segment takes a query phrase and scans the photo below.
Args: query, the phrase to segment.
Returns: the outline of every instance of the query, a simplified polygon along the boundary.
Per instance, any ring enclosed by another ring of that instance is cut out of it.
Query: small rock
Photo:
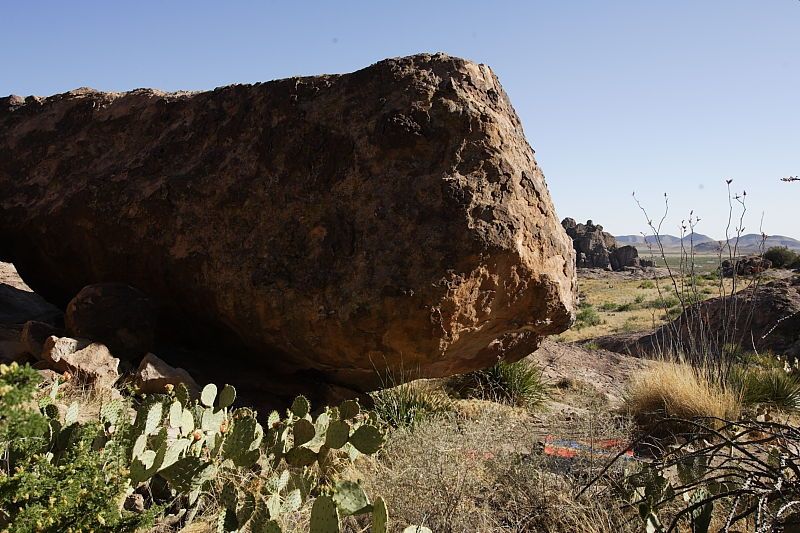
[[[88,338],[106,345],[115,356],[128,360],[140,357],[151,350],[154,342],[155,316],[151,303],[143,293],[131,286],[120,283],[99,283],[84,287],[68,304],[65,316],[65,323],[68,334],[74,337]]]
[[[33,356],[37,359],[41,359],[43,348],[46,341],[50,336],[63,337],[63,331],[47,323],[35,321],[29,321],[25,323],[20,336],[20,341],[25,351]]]
[[[57,380],[61,380],[62,374],[50,369],[39,369],[38,372],[42,378],[42,382],[46,384],[54,382]]]
[[[119,359],[113,357],[105,345],[97,343],[92,343],[88,340],[51,336],[45,342],[42,352],[42,361],[46,362],[50,369],[61,372],[69,372],[97,387],[111,389],[119,377],[118,367]]]
[[[200,388],[189,373],[185,369],[172,367],[154,354],[148,353],[141,362],[136,372],[134,380],[139,389],[143,393],[160,393],[164,391],[166,385],[177,385],[181,383],[185,384],[190,391],[199,392]]]
[[[128,496],[124,501],[123,508],[128,511],[139,513],[143,513],[145,510],[145,503],[143,495],[138,493],[135,493]]]

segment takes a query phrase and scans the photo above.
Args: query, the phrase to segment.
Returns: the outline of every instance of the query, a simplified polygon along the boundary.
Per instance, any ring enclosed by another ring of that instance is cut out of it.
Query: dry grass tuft
[[[385,498],[398,531],[409,524],[422,524],[437,532],[479,531],[484,532],[515,532],[530,531],[618,533],[636,530],[634,522],[626,523],[620,512],[618,502],[611,501],[607,494],[595,494],[579,500],[574,499],[577,470],[586,465],[542,455],[540,443],[549,430],[523,409],[472,400],[475,410],[473,419],[454,416],[426,419],[412,428],[396,430],[391,436],[384,451],[379,456],[367,458],[359,466],[370,494],[381,495]]]
[[[688,364],[674,361],[658,361],[642,372],[632,377],[625,402],[629,414],[641,425],[648,425],[666,417],[690,419],[696,417],[715,417],[734,420],[738,418],[741,408],[740,399],[731,389],[711,382],[704,371]]]

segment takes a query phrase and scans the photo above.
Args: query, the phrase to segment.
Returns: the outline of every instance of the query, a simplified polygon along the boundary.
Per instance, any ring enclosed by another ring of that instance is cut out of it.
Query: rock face
[[[732,260],[727,258],[720,264],[722,275],[726,277],[733,277],[735,272],[737,276],[746,276],[759,274],[772,267],[772,262],[768,259],[758,256],[748,256]]]
[[[128,360],[143,356],[151,350],[154,342],[155,324],[155,314],[151,304],[144,294],[134,288],[122,283],[100,283],[84,287],[68,304],[65,315],[66,332],[73,337],[88,338],[106,345],[114,355],[122,359]]]
[[[376,369],[406,370],[422,376],[441,376],[491,365],[500,355],[514,361],[532,352],[543,336],[564,331],[572,321],[575,287],[573,246],[557,220],[543,177],[505,92],[489,67],[439,54],[385,60],[353,74],[286,79],[262,84],[228,86],[209,92],[167,94],[149,89],[113,94],[84,89],[54,96],[0,99],[0,254],[15,264],[26,283],[48,299],[63,305],[85,285],[101,282],[127,283],[143,291],[158,308],[162,327],[229,341],[280,371],[301,372],[364,389],[379,384]],[[235,364],[235,352],[223,364]]]
[[[85,340],[51,336],[45,342],[41,356],[41,360],[52,370],[77,374],[80,379],[95,387],[103,389],[111,389],[119,377],[118,367],[119,359],[113,357],[106,346]]]
[[[638,256],[638,252],[635,247],[628,245],[617,248],[616,239],[610,234],[604,231],[602,226],[594,224],[591,219],[584,224],[578,223],[572,218],[565,218],[561,223],[567,233],[573,240],[573,244],[576,254],[576,265],[580,268],[599,268],[607,270],[621,271],[629,267],[637,268],[643,266],[653,266],[651,262],[642,263]]]

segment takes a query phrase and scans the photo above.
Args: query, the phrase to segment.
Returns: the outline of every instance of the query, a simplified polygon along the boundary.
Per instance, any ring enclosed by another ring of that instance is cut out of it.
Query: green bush
[[[595,309],[589,304],[582,303],[584,304],[580,304],[579,309],[576,315],[576,320],[574,327],[579,330],[583,328],[603,324],[602,319]]]
[[[137,514],[120,509],[129,486],[123,449],[118,440],[106,440],[106,433],[100,424],[81,425],[73,421],[69,412],[63,422],[58,420],[58,410],[46,400],[41,407],[36,398],[39,375],[33,368],[14,364],[0,366],[0,453],[9,459],[3,463],[0,479],[0,529],[18,531],[130,531],[151,525],[158,508],[154,507],[148,513]]]
[[[672,307],[676,306],[680,304],[680,300],[676,297],[672,296],[661,296],[644,304],[644,307],[650,308],[661,309],[668,309]]]
[[[643,289],[654,289],[655,287],[654,281],[646,280],[641,282],[638,286],[638,288]]]
[[[458,382],[457,387],[462,394],[471,397],[476,397],[522,407],[533,408],[541,406],[549,397],[549,387],[544,378],[541,368],[537,365],[522,361],[511,363],[500,361],[493,366],[483,370],[471,372],[463,376]]]
[[[770,247],[764,254],[764,258],[769,260],[775,268],[787,268],[789,267],[799,260],[798,254],[786,247]]]

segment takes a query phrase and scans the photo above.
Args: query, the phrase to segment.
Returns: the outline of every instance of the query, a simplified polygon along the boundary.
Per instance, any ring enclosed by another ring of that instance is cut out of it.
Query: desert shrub
[[[580,500],[574,499],[576,468],[565,468],[561,460],[543,455],[535,446],[537,426],[533,419],[501,405],[487,404],[472,419],[453,416],[425,420],[412,428],[398,430],[389,436],[383,453],[367,460],[363,466],[364,484],[372,492],[382,492],[401,530],[405,524],[422,523],[433,531],[448,533],[472,531],[495,532],[549,531],[556,533],[591,532],[604,533],[637,531],[636,524],[626,525],[618,512],[619,504],[606,494]],[[611,424],[597,423],[593,426],[599,439],[618,436],[605,434],[605,430],[617,431]],[[581,420],[583,427],[589,427],[589,422]]]
[[[0,528],[16,531],[131,531],[152,524],[157,507],[145,514],[137,514],[120,509],[129,486],[123,448],[119,439],[105,440],[106,433],[99,423],[81,425],[71,420],[77,408],[71,407],[62,423],[58,418],[58,409],[46,399],[40,403],[37,398],[39,375],[33,368],[13,364],[0,366],[0,453],[5,457],[0,478]]]
[[[641,328],[638,323],[638,318],[634,316],[626,319],[619,329],[623,332],[629,333],[639,331]]]
[[[800,410],[800,378],[793,374],[785,371],[781,368],[764,368],[748,366],[746,367],[735,367],[731,373],[730,379],[732,388],[739,392],[743,403],[747,405],[761,404],[766,405],[771,405],[783,410],[794,411]]]
[[[576,315],[576,319],[574,327],[579,330],[585,327],[589,327],[602,324],[602,320],[600,316],[591,304],[581,303],[579,309]]]
[[[394,428],[411,426],[429,417],[448,412],[452,410],[452,401],[444,392],[419,382],[410,382],[373,392],[371,396],[374,402],[373,409],[382,423]]]
[[[791,250],[786,247],[772,247],[763,253],[764,258],[769,260],[775,268],[786,268],[798,261],[798,254],[792,250]]]
[[[512,363],[501,361],[489,368],[468,373],[454,381],[455,387],[460,394],[469,397],[474,397],[522,407],[533,408],[541,406],[549,397],[549,386],[544,379],[542,369],[537,365],[523,360]]]
[[[670,321],[675,319],[683,313],[683,307],[679,306],[668,308],[662,316],[662,319],[666,321]]]
[[[646,280],[641,282],[638,286],[638,288],[643,289],[654,289],[655,287],[654,281]]]
[[[665,418],[673,417],[689,419],[697,417],[737,418],[740,410],[740,402],[733,389],[715,383],[709,378],[707,373],[686,363],[667,361],[655,361],[646,369],[632,377],[625,398],[625,405],[628,412],[640,425],[647,426]]]
[[[679,305],[680,301],[677,297],[673,296],[662,296],[645,303],[644,307],[650,308],[661,309],[668,309]]]
[[[634,304],[642,304],[645,300],[645,296],[643,295],[637,295],[634,299]]]
[[[642,462],[617,485],[617,492],[632,508],[637,510],[644,530],[653,532],[688,531],[695,533],[749,531],[795,531],[800,523],[800,486],[797,481],[800,470],[800,433],[793,425],[748,420],[738,421],[700,419],[696,420],[663,420],[665,424],[691,427],[676,444],[665,448],[654,460]],[[645,433],[638,441],[642,442],[652,436]]]

